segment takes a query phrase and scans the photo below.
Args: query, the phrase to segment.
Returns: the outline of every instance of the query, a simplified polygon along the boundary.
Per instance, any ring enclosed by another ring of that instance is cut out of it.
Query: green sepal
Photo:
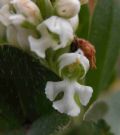
[[[64,67],[61,71],[61,75],[62,77],[66,77],[72,80],[77,79],[78,79],[84,76],[85,72],[85,71],[84,67],[79,63],[77,62],[72,64],[71,64]]]

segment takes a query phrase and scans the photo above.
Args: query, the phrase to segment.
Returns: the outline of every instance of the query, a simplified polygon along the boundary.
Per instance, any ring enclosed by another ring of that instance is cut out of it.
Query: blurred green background
[[[42,65],[37,57],[27,52],[24,52],[16,48],[8,46],[10,45],[2,46],[7,43],[3,34],[1,38],[0,55],[0,135],[52,135],[114,135],[120,135],[120,95],[120,0],[97,0],[95,1],[91,0],[90,5],[86,5],[82,6],[79,16],[80,20],[79,27],[76,33],[79,37],[89,40],[96,48],[97,70],[90,70],[86,77],[85,84],[93,87],[94,91],[92,99],[90,103],[86,108],[82,108],[82,111],[80,116],[76,118],[71,118],[65,115],[60,114],[55,111],[52,107],[51,103],[45,98],[44,90],[46,82],[52,79],[54,81],[61,79],[51,71],[44,67]],[[52,9],[51,4],[49,0],[35,0],[40,7],[42,6],[41,12],[45,18],[46,18],[52,15]],[[50,7],[50,12],[47,11],[48,7]],[[0,31],[3,32],[1,28],[0,27]]]

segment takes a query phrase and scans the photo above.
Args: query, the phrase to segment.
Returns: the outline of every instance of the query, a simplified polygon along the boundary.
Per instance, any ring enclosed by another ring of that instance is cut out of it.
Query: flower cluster
[[[47,63],[47,67],[49,68],[64,80],[56,82],[48,81],[45,88],[45,93],[48,99],[53,102],[53,107],[61,113],[65,113],[71,116],[77,116],[80,112],[80,108],[76,100],[75,101],[76,96],[79,97],[80,103],[85,106],[87,105],[92,95],[93,90],[91,87],[80,84],[80,81],[83,80],[90,66],[95,68],[95,56],[94,58],[95,52],[94,47],[89,45],[90,43],[86,41],[82,42],[84,40],[75,37],[75,32],[78,26],[79,20],[78,16],[80,9],[81,5],[87,3],[87,0],[55,0],[52,4],[54,11],[53,15],[47,18],[47,16],[44,20],[42,15],[41,10],[34,1],[30,0],[0,0],[0,28],[2,31],[0,34],[1,37],[5,36],[8,43],[16,47],[18,47],[24,50],[30,51],[35,53],[41,59]],[[61,99],[57,100],[57,96],[63,92],[64,94]],[[50,62],[56,66],[50,66],[48,57],[53,61]],[[51,52],[47,57],[46,53],[50,49]],[[73,52],[71,48],[72,44],[75,48]]]

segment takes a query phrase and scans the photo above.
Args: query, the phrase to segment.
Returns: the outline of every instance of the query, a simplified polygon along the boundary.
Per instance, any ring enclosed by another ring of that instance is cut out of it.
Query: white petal
[[[87,105],[92,95],[93,90],[92,89],[91,87],[81,85],[75,81],[71,81],[66,79],[67,80],[65,80],[58,82],[48,82],[46,86],[45,91],[46,95],[49,100],[54,101],[54,102],[53,103],[53,107],[57,110],[62,113],[65,113],[71,116],[75,116],[79,115],[80,111],[80,107],[77,104],[74,98],[75,93],[77,93],[79,95],[81,104],[85,106],[86,105]],[[55,100],[56,96],[61,92],[64,92],[64,94],[62,98],[62,99],[55,101],[53,100]]]
[[[48,19],[44,21],[44,23],[51,33],[53,33],[59,36],[60,42],[60,44],[57,44],[56,47],[52,48],[55,50],[66,47],[66,46],[70,44],[74,37],[73,32],[73,30],[69,22],[66,20],[56,16],[53,16]]]
[[[44,47],[40,45],[43,41],[40,40],[42,39],[35,39],[34,37],[30,36],[28,38],[30,45],[30,47],[31,51],[35,52],[37,55],[43,58],[45,57],[45,48],[42,48]]]
[[[65,113],[71,116],[76,116],[80,113],[80,109],[78,105],[76,103],[74,99],[74,92],[75,94],[74,88],[72,82],[67,82],[65,79],[64,83],[65,81],[64,95],[62,99],[58,101],[53,102],[53,107],[57,110],[62,113]]]
[[[83,65],[85,72],[84,76],[81,78],[84,78],[90,67],[90,64],[88,59],[86,59],[88,58],[83,55],[80,55],[80,63]]]
[[[79,23],[79,19],[78,15],[77,15],[73,17],[68,20],[70,23],[74,31],[76,31],[78,27]]]
[[[11,15],[11,14],[9,10],[9,5],[4,5],[0,10],[0,21],[3,25],[7,26],[11,24],[11,20],[10,22],[9,18]]]
[[[23,28],[19,26],[11,24],[11,26],[10,24],[7,28],[6,35],[7,33],[7,40],[11,45],[15,46],[24,50],[29,50],[30,48],[28,38],[31,34],[31,36],[36,34],[32,31],[28,29]]]
[[[80,84],[76,82],[75,87],[75,89],[80,98],[80,101],[82,105],[86,106],[88,103],[92,95],[93,91],[93,89],[91,87],[87,86],[80,85]]]
[[[82,64],[83,68],[84,66],[85,72],[85,73],[83,77],[84,77],[88,70],[90,65],[89,66],[89,61],[88,60],[83,54],[75,53],[66,53],[62,55],[61,55],[58,60],[60,69],[59,70],[61,74],[61,71],[64,67],[74,63],[79,60],[80,64]]]
[[[62,17],[69,18],[73,17],[79,13],[80,9],[80,4],[79,0],[56,0],[55,2],[55,6],[54,6],[56,11],[58,15]]]
[[[78,58],[79,61],[79,54],[71,53],[66,53],[62,55],[61,55],[58,60],[59,62],[59,66],[61,71],[64,67],[69,65],[75,63]]]
[[[31,36],[29,36],[28,41],[29,39],[30,47],[31,51],[35,52],[39,57],[45,58],[45,51],[49,48],[55,45],[56,44],[54,40],[52,40],[51,36],[50,38],[48,37],[45,38],[44,36],[42,39],[42,37],[39,39],[37,39]]]
[[[46,95],[49,100],[53,101],[60,92],[64,91],[65,85],[64,81],[60,81],[62,82],[47,82],[45,90]]]
[[[61,113],[65,113],[69,115],[70,116],[74,116],[72,117],[77,116],[78,116],[80,112],[80,109],[74,100],[71,98],[72,99],[67,101],[63,99],[58,101],[53,102],[53,106],[55,109]]]
[[[24,16],[20,14],[14,14],[16,15],[11,15],[9,18],[12,24],[16,25],[20,25],[21,24],[26,20]]]
[[[36,38],[29,37],[30,47],[32,51],[33,51],[39,56],[43,58],[45,58],[45,51],[49,48],[54,48],[52,49],[56,50],[60,48],[63,48],[69,44],[69,42],[71,42],[73,38],[73,31],[71,26],[68,22],[68,21],[65,20],[55,16],[54,16],[52,17],[51,17],[43,22],[39,25],[37,26],[37,30],[40,32],[41,36],[39,39],[34,39]],[[55,39],[53,35],[54,34],[56,34],[59,38],[60,39]]]
[[[90,65],[89,61],[85,55],[84,57],[84,54],[82,50],[80,49],[78,49],[75,53],[80,55],[80,62],[83,66],[85,70],[85,73],[83,77],[81,78],[84,78],[86,74],[90,67]]]
[[[76,103],[74,99],[74,89],[73,85],[74,87],[73,83],[68,81],[69,80],[63,80],[65,81],[55,82],[48,82],[46,86],[45,91],[47,98],[52,101],[56,99],[55,98],[60,92],[64,92],[63,98],[57,101],[53,102],[53,107],[57,110],[62,113],[65,113],[71,116],[76,116],[80,113],[80,109],[78,105]]]

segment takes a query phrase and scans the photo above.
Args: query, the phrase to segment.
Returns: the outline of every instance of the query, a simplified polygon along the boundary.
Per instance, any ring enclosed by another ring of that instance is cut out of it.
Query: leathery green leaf
[[[95,99],[99,93],[101,91],[105,89],[108,85],[109,81],[110,81],[113,74],[114,68],[116,64],[116,62],[118,58],[120,47],[120,5],[120,1],[118,0],[98,0],[97,3],[95,10],[90,28],[89,39],[95,47],[96,48],[97,56],[96,54],[97,60],[97,69],[94,71],[89,72],[87,79],[87,83],[93,87],[94,89],[94,94],[93,98]]]
[[[89,9],[87,4],[86,4],[82,6],[81,5],[81,9],[79,15],[79,20],[80,18],[79,25],[77,31],[78,32],[76,32],[78,37],[87,39],[88,37],[89,26],[90,16]]]
[[[9,45],[3,45],[1,46],[0,47],[0,131],[5,130],[9,130],[15,128],[15,129],[21,126],[28,124],[30,124],[35,120],[40,117],[44,115],[47,115],[53,112],[52,106],[51,103],[46,97],[44,89],[45,89],[46,82],[51,80],[55,82],[58,78],[55,74],[48,69],[41,65],[41,64],[38,57],[35,57],[32,55],[19,49],[12,47]]]
[[[69,119],[66,115],[60,114],[55,112],[55,113],[52,114],[45,117],[43,117],[38,120],[32,125],[31,129],[28,133],[28,135],[49,135],[54,134],[59,132],[59,130],[61,131],[63,127],[67,125],[69,121]]]

